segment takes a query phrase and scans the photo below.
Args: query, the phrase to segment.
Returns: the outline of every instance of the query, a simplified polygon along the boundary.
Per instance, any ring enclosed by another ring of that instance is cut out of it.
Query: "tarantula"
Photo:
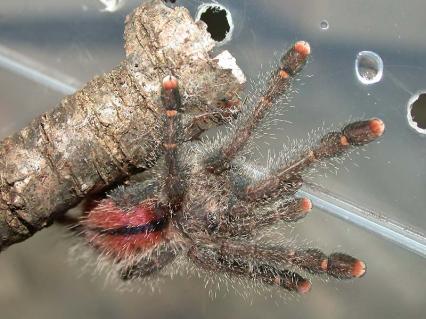
[[[310,167],[329,158],[341,155],[354,146],[364,145],[377,139],[384,131],[384,123],[377,118],[349,123],[341,131],[330,132],[321,138],[316,145],[270,171],[257,171],[256,175],[248,172],[254,168],[239,156],[267,112],[280,97],[286,96],[296,75],[300,72],[311,54],[308,42],[298,41],[281,58],[278,69],[271,74],[267,87],[260,100],[237,119],[232,134],[221,139],[207,151],[205,147],[200,147],[200,142],[182,143],[182,129],[181,116],[184,109],[181,103],[178,80],[172,75],[165,77],[161,85],[161,99],[164,110],[164,137],[162,142],[164,161],[158,178],[126,187],[119,187],[97,203],[86,215],[80,223],[82,234],[91,246],[120,266],[119,276],[124,280],[145,277],[158,272],[180,255],[184,255],[195,265],[205,270],[246,278],[268,285],[273,285],[303,294],[310,290],[311,282],[295,272],[285,269],[294,266],[315,274],[327,274],[340,279],[356,278],[365,275],[366,267],[364,262],[347,254],[335,253],[328,255],[317,249],[297,249],[254,241],[254,234],[281,221],[293,222],[305,217],[312,207],[310,199],[296,197],[296,192],[302,185],[304,172]]]

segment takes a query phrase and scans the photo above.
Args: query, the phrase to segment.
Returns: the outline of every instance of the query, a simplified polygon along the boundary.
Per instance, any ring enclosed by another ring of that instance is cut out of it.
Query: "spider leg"
[[[271,76],[268,87],[256,105],[250,112],[249,116],[244,120],[234,134],[232,139],[206,158],[204,165],[208,171],[217,174],[229,169],[232,161],[240,151],[247,143],[251,136],[254,130],[259,124],[273,104],[277,99],[288,91],[292,83],[294,78],[299,72],[305,64],[310,54],[310,47],[308,43],[303,41],[298,41],[283,55],[279,68]]]
[[[286,200],[277,202],[265,208],[260,205],[248,205],[244,202],[240,202],[231,208],[228,214],[229,221],[223,226],[218,229],[218,233],[226,233],[233,237],[237,237],[246,235],[250,235],[264,227],[267,227],[280,221],[289,222],[295,222],[303,218],[308,214],[312,207],[311,201],[307,198],[293,198]]]
[[[257,180],[252,180],[239,176],[233,178],[234,182],[233,191],[237,198],[232,201],[227,213],[227,220],[215,229],[218,234],[228,234],[233,237],[248,235],[259,229],[273,224],[281,220],[288,222],[296,221],[306,216],[313,206],[308,198],[293,198],[294,193],[302,186],[301,172],[309,166],[318,161],[341,154],[352,145],[362,145],[372,141],[384,133],[384,123],[377,118],[365,121],[360,121],[349,124],[340,132],[332,132],[325,135],[320,141],[318,145],[301,156],[293,162],[265,175]],[[244,166],[236,171],[244,170]],[[284,196],[284,200],[280,199]]]
[[[366,271],[365,263],[360,260],[346,254],[340,253],[333,253],[328,256],[318,249],[301,249],[297,250],[290,248],[279,246],[262,246],[255,244],[245,244],[238,242],[226,240],[220,244],[208,243],[191,247],[188,253],[188,257],[199,266],[208,270],[228,273],[254,279],[258,279],[267,284],[274,284],[290,290],[302,293],[308,292],[311,286],[310,282],[302,277],[298,274],[281,268],[283,265],[290,266],[296,266],[315,274],[321,274],[325,273],[338,279],[349,279],[362,277]]]
[[[344,127],[342,131],[338,132],[331,132],[325,135],[315,147],[300,156],[295,160],[271,172],[263,178],[252,183],[241,183],[242,187],[234,192],[238,197],[246,201],[258,201],[267,198],[291,194],[302,184],[295,186],[295,181],[301,181],[300,176],[305,169],[320,161],[343,154],[346,151],[352,146],[358,146],[367,144],[375,140],[384,133],[384,124],[380,119],[374,118],[369,120],[359,121],[351,123]]]
[[[177,254],[177,251],[168,247],[165,249],[159,250],[153,253],[148,257],[143,258],[136,263],[122,268],[119,273],[122,280],[129,280],[137,278],[142,278],[151,275],[160,271],[167,265],[173,261]]]
[[[205,246],[199,245],[190,247],[188,257],[197,265],[203,269],[215,272],[219,272],[251,279],[258,280],[264,284],[278,286],[286,289],[290,291],[296,291],[302,294],[309,292],[311,285],[309,281],[298,274],[294,272],[265,263],[254,262],[248,259],[228,256],[222,254],[219,247],[215,247],[212,245]]]
[[[362,277],[366,271],[366,267],[364,262],[349,255],[342,253],[333,253],[328,256],[318,249],[313,248],[307,249],[296,249],[279,246],[264,246],[253,244],[244,245],[238,242],[224,241],[219,248],[222,255],[232,258],[239,258],[252,259],[269,264],[283,264],[296,266],[315,274],[327,273],[329,275],[339,279],[349,279]]]
[[[179,163],[177,148],[182,139],[181,135],[182,131],[181,124],[181,116],[182,108],[180,94],[178,88],[178,80],[172,76],[168,76],[163,79],[161,97],[164,109],[165,117],[163,147],[165,155],[166,170],[165,185],[165,189],[164,190],[170,205],[175,207],[179,205],[184,195],[185,189],[183,182],[182,170]]]

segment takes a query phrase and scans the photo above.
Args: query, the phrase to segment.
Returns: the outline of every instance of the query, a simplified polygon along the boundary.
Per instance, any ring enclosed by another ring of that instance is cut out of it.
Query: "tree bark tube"
[[[241,89],[243,80],[237,78],[231,70],[220,67],[220,62],[208,55],[214,44],[203,23],[194,23],[187,10],[183,8],[170,9],[158,0],[146,2],[126,18],[125,39],[126,59],[110,72],[92,80],[76,93],[63,99],[53,111],[40,116],[19,132],[3,140],[0,144],[0,250],[24,240],[51,223],[55,216],[64,212],[78,203],[89,194],[99,192],[135,173],[153,165],[160,154],[161,122],[160,82],[167,75],[172,74],[178,78],[184,102],[185,124],[188,139],[211,126],[220,125],[230,113],[229,106],[239,107],[234,98]]]

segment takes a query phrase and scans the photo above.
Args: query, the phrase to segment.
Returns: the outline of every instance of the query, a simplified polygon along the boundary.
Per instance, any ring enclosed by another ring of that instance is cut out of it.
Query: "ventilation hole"
[[[382,79],[383,73],[383,62],[380,56],[374,52],[368,51],[363,51],[358,53],[355,63],[355,72],[358,79],[362,84],[368,85],[373,84],[378,82]]]
[[[198,9],[196,17],[196,21],[200,20],[207,24],[207,30],[210,34],[213,40],[221,44],[228,42],[231,38],[232,32],[234,28],[232,17],[230,11],[223,6],[219,4],[211,3],[206,4],[202,4]]]
[[[407,114],[408,121],[410,126],[418,132],[422,134],[426,134],[426,92],[421,92],[410,98],[408,103]]]
[[[324,20],[320,22],[320,28],[323,30],[328,30],[329,28],[329,24],[327,20]]]

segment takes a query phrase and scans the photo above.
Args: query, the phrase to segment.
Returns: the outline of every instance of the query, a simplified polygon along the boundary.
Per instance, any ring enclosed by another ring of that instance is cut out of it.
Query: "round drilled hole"
[[[383,73],[383,61],[379,55],[371,51],[360,51],[357,55],[355,63],[355,73],[359,81],[363,84],[368,85],[373,84],[378,82],[382,79]]]
[[[426,92],[419,92],[411,98],[408,103],[407,110],[407,118],[410,126],[418,132],[422,134],[426,134]]]
[[[329,29],[329,22],[327,20],[323,20],[320,22],[320,26],[321,30],[324,30],[325,31]]]
[[[200,20],[207,24],[207,30],[210,34],[213,40],[221,44],[228,42],[231,38],[234,27],[231,14],[229,10],[223,6],[219,4],[215,3],[207,3],[199,6],[196,16],[196,21]]]

